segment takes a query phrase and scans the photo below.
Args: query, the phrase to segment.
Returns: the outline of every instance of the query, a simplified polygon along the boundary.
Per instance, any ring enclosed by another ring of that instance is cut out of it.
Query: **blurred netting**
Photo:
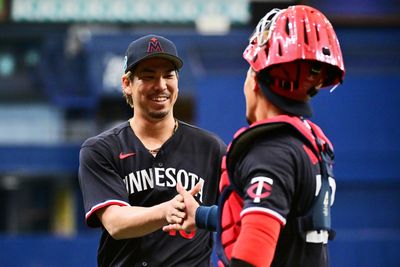
[[[190,23],[204,16],[222,16],[227,18],[231,23],[244,24],[248,21],[249,17],[248,1],[244,0],[220,0],[216,1],[212,0],[137,0],[115,0],[111,1],[107,0],[91,0],[93,1],[78,0],[13,0],[12,18],[16,21],[25,21],[58,22],[63,21],[74,22],[78,21],[103,22],[125,22],[148,23],[162,23],[166,22],[181,23]]]

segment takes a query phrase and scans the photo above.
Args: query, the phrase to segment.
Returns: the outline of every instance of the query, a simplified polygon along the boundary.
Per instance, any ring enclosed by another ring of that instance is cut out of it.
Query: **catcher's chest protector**
[[[217,237],[216,244],[219,261],[218,266],[228,266],[231,256],[233,246],[240,232],[241,225],[240,216],[243,206],[242,190],[234,182],[231,178],[237,162],[246,151],[250,143],[259,136],[267,136],[271,131],[281,127],[290,127],[301,134],[304,138],[305,145],[311,150],[318,160],[321,172],[321,184],[319,192],[316,196],[310,209],[302,216],[297,218],[292,226],[294,231],[302,236],[309,242],[308,238],[315,239],[315,236],[309,235],[317,231],[320,232],[326,232],[326,239],[333,239],[334,233],[331,229],[330,206],[333,204],[335,187],[334,178],[332,170],[333,160],[333,150],[332,145],[319,127],[311,122],[294,117],[283,115],[270,119],[257,122],[248,127],[238,131],[228,148],[227,154],[222,163],[222,174],[220,184],[221,196],[219,202],[219,223],[217,229]]]

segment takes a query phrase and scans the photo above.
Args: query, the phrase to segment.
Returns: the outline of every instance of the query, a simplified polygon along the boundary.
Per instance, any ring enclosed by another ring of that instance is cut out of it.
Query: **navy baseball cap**
[[[309,101],[298,101],[291,99],[287,98],[277,94],[270,89],[268,85],[268,78],[265,77],[265,75],[257,75],[259,82],[258,82],[261,89],[264,94],[270,102],[284,111],[292,115],[307,117],[311,117],[313,113],[312,108]]]
[[[124,72],[126,73],[131,70],[140,62],[146,59],[155,58],[164,58],[174,64],[175,67],[179,70],[183,65],[183,61],[178,55],[176,47],[174,43],[166,38],[161,36],[153,35],[148,35],[140,38],[130,43],[127,49],[125,57],[124,68]]]

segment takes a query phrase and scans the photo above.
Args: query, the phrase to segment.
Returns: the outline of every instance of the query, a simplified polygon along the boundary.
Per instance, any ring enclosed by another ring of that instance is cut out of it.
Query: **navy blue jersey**
[[[226,151],[226,146],[216,135],[188,124],[179,121],[177,130],[163,145],[155,157],[146,149],[130,127],[129,122],[125,122],[99,135],[86,140],[82,146],[80,154],[79,180],[82,191],[87,224],[92,227],[100,227],[101,223],[96,215],[97,210],[109,205],[150,207],[173,198],[176,194],[176,183],[179,182],[188,190],[201,180],[204,186],[198,196],[199,200],[206,205],[211,205],[216,203],[218,196],[218,187],[222,157]],[[119,240],[114,240],[103,227],[98,254],[98,266],[209,266],[209,260],[212,244],[211,233],[204,230],[198,230],[192,233],[180,232],[165,233],[161,229],[143,237]]]
[[[237,188],[241,188],[244,202],[241,216],[247,213],[257,212],[266,213],[280,221],[283,227],[278,242],[272,266],[300,266],[321,267],[328,266],[328,254],[326,242],[321,241],[318,233],[309,232],[305,238],[291,228],[297,217],[304,215],[311,207],[317,191],[317,179],[320,172],[318,161],[294,130],[287,128],[279,128],[281,129],[265,137],[259,137],[248,150],[245,156],[236,164],[232,178]]]

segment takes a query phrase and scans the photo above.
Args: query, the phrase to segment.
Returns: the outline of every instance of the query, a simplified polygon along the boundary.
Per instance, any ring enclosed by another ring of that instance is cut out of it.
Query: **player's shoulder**
[[[225,144],[221,138],[216,134],[210,131],[188,123],[187,122],[179,121],[179,127],[181,128],[182,132],[185,136],[188,136],[193,137],[193,141],[194,140],[213,143],[225,146]]]
[[[237,175],[236,183],[242,183],[240,177],[252,176],[248,174],[259,172],[264,172],[271,176],[271,178],[278,179],[289,179],[290,177],[294,177],[300,163],[305,162],[306,154],[305,155],[302,141],[294,133],[284,131],[280,131],[273,134],[259,136],[246,145],[242,151],[236,151],[236,153],[241,152],[241,155],[235,165],[228,167],[233,171],[237,171],[244,175]],[[273,176],[277,174],[281,174],[276,177]]]
[[[261,161],[259,162],[272,161],[270,162],[280,161],[284,160],[290,162],[288,161],[296,160],[300,157],[302,157],[303,152],[302,152],[304,143],[300,137],[293,131],[289,128],[286,129],[282,129],[273,133],[263,135],[253,138],[247,146],[245,146],[247,150],[247,159],[250,159],[255,162]]]
[[[261,138],[260,138],[262,142],[279,144],[280,145],[284,147],[290,148],[294,145],[302,145],[304,140],[304,136],[292,127],[279,127],[281,128],[277,128],[266,134],[261,136]]]
[[[83,148],[85,147],[89,147],[99,145],[101,144],[106,145],[111,145],[118,141],[118,140],[123,132],[128,130],[130,129],[129,122],[130,121],[124,121],[124,122],[115,124],[110,128],[94,136],[90,137],[84,141],[81,147]]]

